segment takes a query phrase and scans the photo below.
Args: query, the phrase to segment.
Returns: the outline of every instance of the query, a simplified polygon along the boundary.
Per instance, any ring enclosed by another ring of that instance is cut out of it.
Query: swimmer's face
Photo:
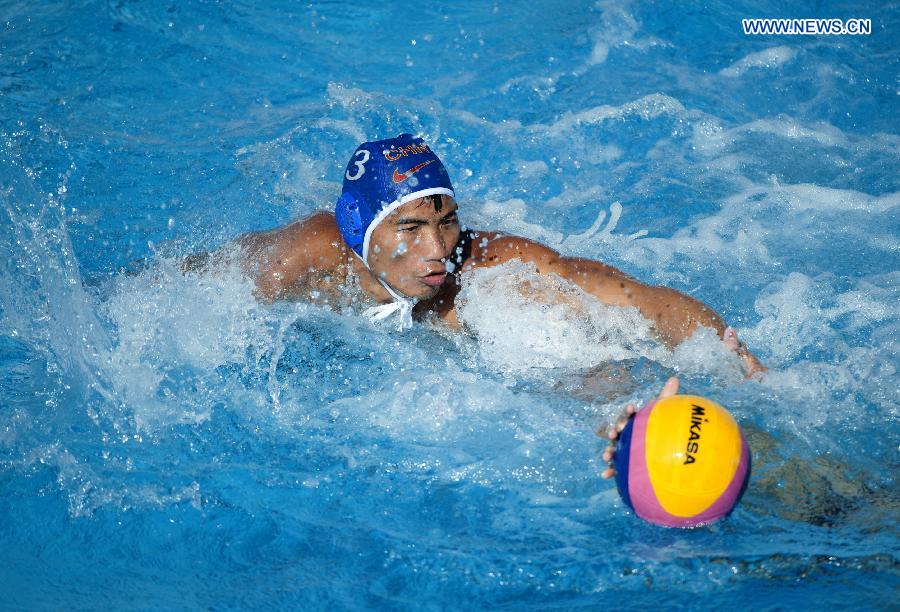
[[[448,277],[445,265],[460,237],[460,229],[457,213],[458,206],[452,196],[443,195],[413,200],[399,207],[374,229],[370,241],[369,266],[373,273],[395,289],[408,296],[420,299],[427,299],[435,296]],[[440,209],[434,203],[440,197]]]

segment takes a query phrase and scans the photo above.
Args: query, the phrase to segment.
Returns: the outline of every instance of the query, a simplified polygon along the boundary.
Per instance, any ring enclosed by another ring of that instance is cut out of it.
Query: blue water
[[[0,2],[0,608],[554,609],[616,607],[884,608],[896,603],[898,588],[898,308],[900,263],[897,9],[868,3],[766,2],[612,2],[448,3],[121,2]],[[406,131],[425,135],[451,171],[465,225],[523,234],[572,255],[602,260],[644,280],[689,292],[717,310],[771,369],[761,380],[744,381],[735,362],[712,337],[699,335],[672,353],[617,313],[596,307],[581,321],[558,304],[545,309],[518,296],[515,286],[531,273],[519,266],[473,279],[463,313],[475,335],[448,332],[424,323],[398,336],[355,316],[304,303],[257,304],[248,281],[232,269],[182,277],[179,258],[333,205],[346,159],[357,143]],[[679,374],[685,391],[713,397],[731,409],[750,436],[755,470],[747,494],[728,521],[696,530],[668,530],[645,524],[624,507],[610,482],[600,480],[602,441],[593,433],[631,400],[647,400],[670,374]],[[739,26],[742,17],[869,17],[874,34],[854,37],[746,37]]]

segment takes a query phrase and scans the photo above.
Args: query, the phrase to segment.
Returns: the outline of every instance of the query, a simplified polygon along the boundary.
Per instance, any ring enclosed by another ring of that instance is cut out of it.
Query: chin
[[[406,294],[419,300],[426,300],[435,297],[440,291],[444,284],[435,287],[421,286],[416,291],[407,293]]]
[[[434,288],[426,290],[416,297],[420,300],[426,300],[430,299],[434,297],[440,292],[441,286],[439,286]]]

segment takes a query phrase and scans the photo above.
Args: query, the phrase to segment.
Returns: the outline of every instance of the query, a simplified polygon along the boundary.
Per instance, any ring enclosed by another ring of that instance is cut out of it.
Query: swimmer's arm
[[[741,357],[749,374],[766,369],[738,340],[733,329],[727,327],[719,316],[711,308],[699,301],[674,289],[644,284],[611,266],[589,259],[562,256],[557,252],[539,243],[520,237],[509,236],[492,240],[481,255],[488,265],[495,265],[511,259],[533,262],[539,272],[551,272],[571,281],[606,304],[623,307],[634,306],[642,315],[653,323],[660,339],[671,349],[691,336],[700,325],[714,329],[727,345]]]
[[[699,326],[712,328],[732,351],[740,357],[748,376],[767,369],[747,348],[738,338],[734,329],[726,325],[720,316],[711,308],[699,300],[671,288],[644,284],[607,265],[587,259],[562,257],[551,266],[557,274],[570,280],[605,303],[620,306],[635,306],[642,315],[653,323],[661,339],[670,349],[693,335]]]
[[[712,328],[723,338],[726,326],[718,314],[706,305],[692,297],[667,287],[647,285],[607,265],[587,259],[579,258],[561,257],[547,265],[549,270],[571,281],[606,304],[623,307],[635,306],[644,317],[653,323],[661,339],[669,348],[673,348],[691,336],[701,326]]]

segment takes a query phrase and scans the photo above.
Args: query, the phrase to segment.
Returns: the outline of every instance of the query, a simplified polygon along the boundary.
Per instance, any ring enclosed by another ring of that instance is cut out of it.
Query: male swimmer
[[[333,214],[322,210],[282,228],[243,235],[237,242],[242,249],[243,267],[253,276],[258,294],[263,300],[299,299],[343,301],[348,291],[361,291],[361,298],[376,303],[363,312],[374,321],[396,316],[399,329],[410,327],[415,319],[431,313],[453,328],[459,328],[455,302],[463,276],[479,268],[495,266],[514,259],[534,264],[539,274],[553,273],[572,282],[607,305],[634,307],[652,323],[660,339],[670,348],[688,338],[700,325],[714,329],[729,348],[740,356],[748,376],[765,369],[712,309],[695,299],[670,288],[646,285],[606,264],[587,259],[562,256],[551,248],[529,239],[493,231],[461,230],[453,188],[443,163],[423,140],[404,133],[396,138],[362,143],[352,155],[343,177],[343,189]],[[631,404],[608,436],[612,445],[603,453],[607,461],[613,458],[615,438],[635,409]],[[187,258],[186,269],[204,265],[207,256]],[[665,386],[660,397],[676,393],[678,381],[673,378]],[[615,473],[611,467],[602,475],[608,479]]]
[[[498,265],[513,259],[534,264],[539,274],[552,273],[567,279],[607,305],[634,307],[653,324],[660,339],[671,348],[687,338],[701,325],[712,328],[742,360],[748,375],[765,369],[712,309],[695,299],[672,289],[644,284],[609,265],[587,259],[563,256],[549,247],[529,239],[493,231],[461,230],[453,187],[443,163],[423,140],[403,133],[395,138],[363,143],[353,153],[343,177],[343,189],[333,214],[323,210],[279,229],[243,235],[237,242],[243,248],[244,266],[254,278],[259,297],[268,301],[329,296],[339,302],[353,280],[364,298],[376,303],[364,312],[374,321],[396,315],[399,328],[410,327],[415,319],[431,312],[451,327],[459,328],[455,299],[459,291],[461,278],[475,269]]]

